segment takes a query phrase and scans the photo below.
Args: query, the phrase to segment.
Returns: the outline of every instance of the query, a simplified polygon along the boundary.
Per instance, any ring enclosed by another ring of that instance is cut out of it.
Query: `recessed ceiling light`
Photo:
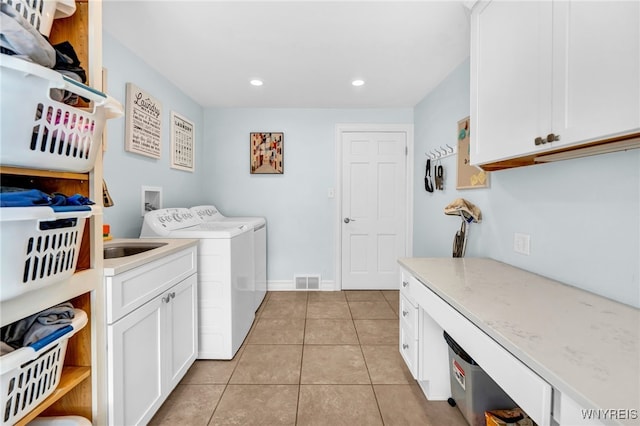
[[[256,86],[261,86],[263,85],[263,81],[258,79],[252,79],[250,82],[251,85]]]
[[[358,79],[354,80],[353,80],[351,84],[354,86],[358,87],[363,85],[365,84],[364,80]]]

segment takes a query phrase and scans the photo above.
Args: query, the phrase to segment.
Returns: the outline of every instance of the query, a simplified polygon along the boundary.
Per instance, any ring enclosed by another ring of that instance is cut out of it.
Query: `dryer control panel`
[[[172,231],[199,225],[203,223],[202,219],[188,208],[168,208],[151,211],[145,214],[141,236],[150,235],[167,235]]]

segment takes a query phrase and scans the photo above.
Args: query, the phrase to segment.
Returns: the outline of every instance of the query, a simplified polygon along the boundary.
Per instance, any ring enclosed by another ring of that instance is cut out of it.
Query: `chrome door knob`
[[[353,221],[355,221],[355,219],[350,218],[346,217],[345,219],[344,217],[344,223],[348,224],[349,223]]]

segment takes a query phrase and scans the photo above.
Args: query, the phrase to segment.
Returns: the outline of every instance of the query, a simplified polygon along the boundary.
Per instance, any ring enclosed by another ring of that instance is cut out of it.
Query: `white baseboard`
[[[309,291],[305,289],[296,289],[295,282],[292,280],[270,280],[267,284],[267,290],[270,291]],[[310,290],[313,291],[337,291],[336,287],[336,283],[333,281],[325,280],[321,281],[319,290]]]

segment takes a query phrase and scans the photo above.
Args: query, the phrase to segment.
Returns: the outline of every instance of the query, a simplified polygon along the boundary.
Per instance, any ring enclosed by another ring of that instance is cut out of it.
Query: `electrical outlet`
[[[514,233],[514,245],[513,247],[515,252],[525,255],[530,255],[530,235],[526,234],[518,233]]]

